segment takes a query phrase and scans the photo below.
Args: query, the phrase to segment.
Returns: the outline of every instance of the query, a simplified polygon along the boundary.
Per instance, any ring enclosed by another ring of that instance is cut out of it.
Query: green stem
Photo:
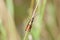
[[[27,37],[29,32],[27,30],[24,37],[24,40],[26,40]]]
[[[14,11],[13,0],[6,0],[6,2],[9,13],[13,14],[12,15],[13,17],[14,13],[13,15]]]

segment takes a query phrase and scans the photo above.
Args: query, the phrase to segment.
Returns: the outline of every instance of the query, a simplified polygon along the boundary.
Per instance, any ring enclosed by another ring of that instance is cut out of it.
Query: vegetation
[[[0,40],[60,40],[60,1],[58,0],[0,0]]]

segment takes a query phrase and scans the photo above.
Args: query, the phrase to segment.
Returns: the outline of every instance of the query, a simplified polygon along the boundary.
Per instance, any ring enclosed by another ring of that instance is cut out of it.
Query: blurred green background
[[[24,39],[26,32],[25,33],[25,28],[27,25],[32,16],[32,12],[33,12],[37,3],[38,3],[38,7],[36,8],[36,12],[35,13],[37,14],[35,18],[34,19],[31,30],[32,31],[28,32],[27,37],[26,36],[25,40],[60,40],[60,0],[0,0],[0,40],[24,40]]]

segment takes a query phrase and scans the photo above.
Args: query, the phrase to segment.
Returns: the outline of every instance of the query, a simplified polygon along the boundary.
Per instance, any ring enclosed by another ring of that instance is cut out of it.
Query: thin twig
[[[26,31],[24,38],[24,40],[26,40],[27,34],[28,36],[28,32]]]
[[[26,29],[26,34],[25,32],[24,40],[26,40],[26,38],[28,34],[31,29],[34,18],[36,14],[36,10],[38,6],[39,2],[40,1],[38,1],[33,12],[32,11],[33,15],[32,13],[32,19],[30,20]]]

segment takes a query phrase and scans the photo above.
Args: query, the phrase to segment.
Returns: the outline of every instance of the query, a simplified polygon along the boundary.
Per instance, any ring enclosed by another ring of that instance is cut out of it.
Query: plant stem
[[[25,33],[24,40],[26,40],[27,37],[29,32],[27,30]]]
[[[6,0],[6,3],[9,13],[11,13],[11,14],[14,18],[14,11],[13,0]]]

